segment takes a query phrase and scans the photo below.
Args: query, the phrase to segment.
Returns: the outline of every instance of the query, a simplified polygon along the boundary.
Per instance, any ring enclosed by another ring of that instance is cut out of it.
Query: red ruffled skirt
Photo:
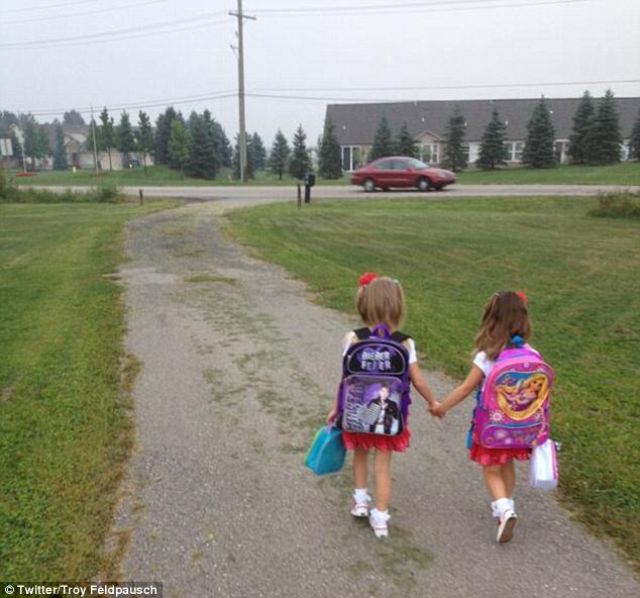
[[[374,434],[363,433],[343,431],[343,440],[347,450],[353,450],[360,448],[365,450],[374,449],[381,451],[386,451],[403,452],[409,447],[411,434],[410,429],[407,426],[401,433],[395,436],[389,436]]]
[[[529,460],[531,453],[531,449],[527,448],[508,448],[500,449],[496,448],[492,449],[481,446],[474,437],[470,451],[470,459],[478,463],[482,466],[499,465],[503,465],[512,459],[521,460]]]

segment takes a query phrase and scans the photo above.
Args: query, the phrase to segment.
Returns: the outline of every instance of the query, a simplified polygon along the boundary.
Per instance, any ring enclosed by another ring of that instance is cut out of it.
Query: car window
[[[416,169],[422,169],[427,168],[430,166],[419,160],[413,158],[409,160],[410,163],[410,167]]]
[[[397,159],[393,161],[393,166],[391,167],[395,170],[406,170],[411,167],[411,166],[410,162],[406,160]]]
[[[392,169],[393,167],[393,161],[391,160],[381,160],[375,164],[374,168],[381,170],[385,170]]]

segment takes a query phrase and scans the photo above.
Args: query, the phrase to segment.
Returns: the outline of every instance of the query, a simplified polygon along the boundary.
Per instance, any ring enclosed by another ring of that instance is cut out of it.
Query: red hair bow
[[[374,280],[379,277],[378,273],[374,272],[367,272],[363,274],[362,274],[359,279],[359,287],[363,287],[367,285]]]
[[[516,291],[516,295],[524,302],[522,303],[528,304],[528,298],[525,293],[524,291]]]

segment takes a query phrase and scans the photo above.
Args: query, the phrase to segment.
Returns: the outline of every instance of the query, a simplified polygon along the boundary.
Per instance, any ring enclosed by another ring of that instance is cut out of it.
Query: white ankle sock
[[[354,500],[359,503],[369,502],[371,498],[368,493],[368,488],[356,488],[353,494]]]
[[[492,501],[490,504],[493,518],[498,518],[500,517],[500,513],[497,506],[497,501]]]
[[[495,512],[497,512],[499,517],[501,517],[505,511],[513,508],[513,503],[511,499],[505,498],[500,498],[492,503],[492,507],[495,503]]]
[[[382,522],[387,522],[390,518],[390,516],[388,510],[382,511],[381,511],[376,508],[375,508],[370,511],[371,518],[372,517],[376,520]]]

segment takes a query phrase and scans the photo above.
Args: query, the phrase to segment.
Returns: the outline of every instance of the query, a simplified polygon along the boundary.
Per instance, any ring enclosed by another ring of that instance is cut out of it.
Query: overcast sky
[[[285,97],[247,96],[247,131],[259,133],[269,147],[279,127],[289,139],[300,123],[315,146],[328,102],[535,97],[578,97],[587,88],[598,97],[610,86],[618,97],[640,96],[640,0],[397,0],[244,0],[244,13],[258,17],[245,22],[245,81],[247,93]],[[108,106],[116,118],[125,105],[135,121],[141,107],[154,117],[171,103],[185,114],[208,107],[232,139],[238,128],[237,85],[236,20],[227,13],[238,8],[235,0],[0,0],[0,109],[36,113],[42,123],[74,107],[87,116],[88,106]]]

